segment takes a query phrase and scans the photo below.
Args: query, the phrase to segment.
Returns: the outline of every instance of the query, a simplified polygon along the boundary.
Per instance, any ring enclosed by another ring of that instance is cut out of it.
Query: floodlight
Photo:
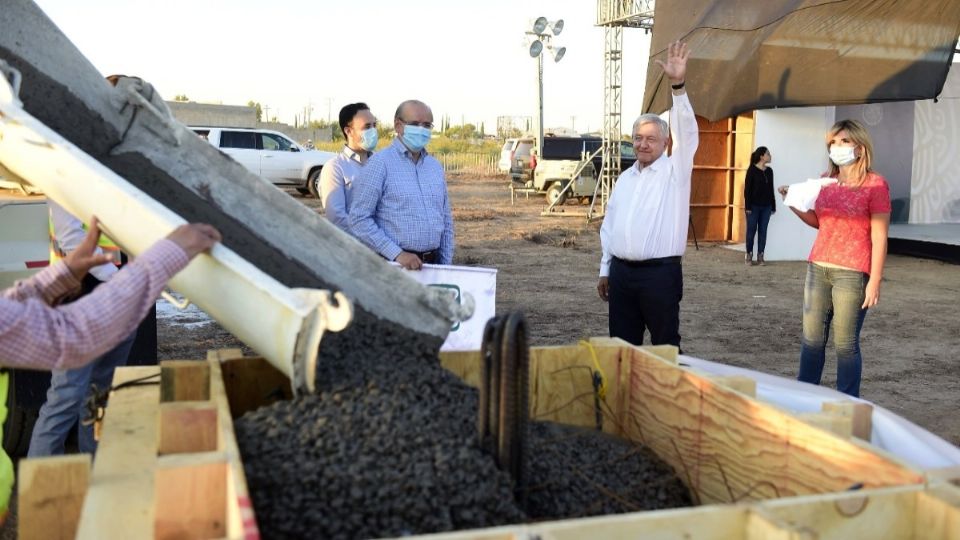
[[[548,49],[553,57],[555,62],[559,62],[564,56],[566,51],[566,47],[558,47],[548,46]]]
[[[548,20],[544,17],[537,17],[531,24],[532,32],[535,34],[543,34],[548,24]]]
[[[543,43],[539,40],[533,40],[529,46],[529,52],[530,56],[535,58],[541,54],[543,49]]]
[[[562,19],[558,19],[558,20],[548,23],[548,26],[553,35],[556,36],[560,34],[564,27],[564,22]]]

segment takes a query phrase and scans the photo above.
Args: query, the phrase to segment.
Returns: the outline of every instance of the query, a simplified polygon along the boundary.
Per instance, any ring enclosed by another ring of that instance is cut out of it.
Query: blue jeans
[[[867,310],[862,308],[868,275],[858,271],[825,267],[810,263],[807,270],[804,293],[803,312],[803,329],[798,380],[819,385],[825,362],[825,350],[832,324],[837,360],[837,389],[841,392],[859,398],[862,364],[862,358],[859,343],[859,336]]]
[[[83,426],[80,422],[85,416],[85,401],[90,392],[90,385],[94,384],[100,392],[111,385],[115,368],[125,364],[136,335],[135,329],[124,341],[91,363],[80,368],[68,370],[53,370],[46,400],[40,411],[34,427],[28,452],[28,457],[59,455],[65,453],[65,442],[71,428],[78,424],[78,443],[79,451],[85,453],[95,453],[97,444],[94,438],[92,425]]]
[[[766,241],[767,228],[772,212],[772,206],[752,205],[749,207],[750,213],[746,214],[747,222],[746,253],[753,253],[754,236],[757,235],[757,249],[758,253],[764,253]]]

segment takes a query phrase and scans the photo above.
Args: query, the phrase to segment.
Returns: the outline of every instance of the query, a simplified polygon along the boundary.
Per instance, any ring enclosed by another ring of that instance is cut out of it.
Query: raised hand
[[[86,235],[80,245],[65,256],[64,261],[76,279],[81,280],[90,269],[104,264],[112,262],[112,256],[105,254],[96,252],[100,233],[98,218],[93,217],[89,228]]]
[[[687,59],[689,58],[689,51],[686,44],[678,41],[668,45],[666,62],[655,60],[657,64],[662,67],[666,76],[670,79],[672,83],[677,84],[685,80]]]

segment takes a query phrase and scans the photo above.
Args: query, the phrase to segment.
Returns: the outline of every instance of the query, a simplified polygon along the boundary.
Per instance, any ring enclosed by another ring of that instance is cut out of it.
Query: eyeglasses
[[[417,126],[432,130],[435,125],[431,122],[405,121],[401,120],[405,125],[410,126]]]

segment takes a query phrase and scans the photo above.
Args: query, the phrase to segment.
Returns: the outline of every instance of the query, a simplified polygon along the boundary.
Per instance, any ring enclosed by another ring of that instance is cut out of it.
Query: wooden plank
[[[109,539],[152,538],[154,507],[153,503],[154,471],[156,462],[159,385],[139,385],[127,387],[112,393],[105,415],[102,436],[94,462],[89,489],[82,509],[77,539]],[[153,375],[159,376],[160,369],[156,366],[120,367],[115,372],[113,386],[135,379]]]
[[[213,451],[217,449],[219,432],[217,409],[213,403],[205,402],[169,402],[160,404],[159,435],[158,454],[195,453]]]
[[[82,506],[88,489],[91,460],[90,453],[73,455],[19,460],[18,468],[17,538],[23,540],[69,539],[76,536]]]
[[[722,540],[744,538],[749,511],[742,507],[718,507],[714,506],[666,511],[641,512],[583,519],[571,519],[532,525],[518,531],[516,538],[535,538],[559,540],[578,540],[588,538],[601,538],[605,540],[673,540],[677,539]]]
[[[679,476],[691,490],[696,501],[700,496],[697,483],[699,462],[701,390],[684,370],[646,350],[635,347],[624,348],[624,362],[631,362],[629,384],[630,400],[628,405],[626,435],[632,440],[647,445],[657,453],[659,457],[672,466]]]
[[[872,419],[873,407],[870,403],[857,402],[847,400],[843,401],[825,402],[822,405],[822,412],[848,417],[852,420],[852,435],[869,442],[872,435]]]
[[[780,413],[753,399],[692,373],[687,376],[700,391],[701,403],[698,422],[700,439],[699,454],[692,458],[698,461],[697,485],[704,502],[727,503],[776,497],[789,495],[785,490],[789,484],[785,475],[790,449]]]
[[[230,349],[209,351],[207,357],[211,379],[210,389],[211,401],[216,405],[218,413],[218,451],[224,455],[227,464],[226,485],[226,533],[229,538],[259,539],[259,532],[255,518],[245,476],[240,452],[235,438],[234,427],[223,376],[221,369],[222,362],[237,358]]]
[[[819,495],[811,495],[789,499],[766,501],[760,505],[765,511],[785,521],[802,525],[804,529],[813,532],[821,539],[873,538],[911,538],[916,517],[917,495],[921,494],[922,486],[911,486]],[[921,534],[915,538],[932,538]]]
[[[209,399],[210,374],[209,367],[206,362],[178,360],[169,360],[160,362],[161,374],[161,389],[160,396],[162,402],[181,401],[204,401]]]
[[[261,357],[250,357],[246,358],[235,358],[222,360],[220,366],[232,417],[237,418],[247,412],[283,400],[288,400],[293,397],[289,378]]]
[[[960,466],[951,466],[924,470],[929,483],[943,483],[948,482],[960,487]]]
[[[227,477],[229,469],[226,456],[220,453],[210,453],[203,455],[171,455],[160,459],[155,472],[155,490],[156,517],[153,536],[156,540],[181,539],[213,539],[227,536]]]
[[[741,375],[732,375],[730,376],[708,376],[708,378],[718,385],[724,386],[747,396],[754,398],[756,397],[756,380],[750,377]]]
[[[441,364],[448,370],[455,374],[462,380],[475,388],[479,388],[482,372],[481,356],[479,351],[449,351],[440,353]]]
[[[741,494],[750,499],[842,491],[854,486],[879,487],[923,482],[923,476],[898,461],[854,440],[845,440],[817,427],[812,426],[792,415],[716,385],[704,386],[701,425],[703,461],[701,468],[700,487],[708,497],[716,502],[730,502],[729,498],[712,499],[726,491],[738,501]]]
[[[960,538],[960,489],[950,484],[940,484],[932,487],[925,492],[917,494],[916,514],[913,520],[915,538],[921,538],[939,540],[944,540]]]
[[[765,512],[763,508],[757,507],[750,509],[743,537],[746,540],[819,540],[818,536],[803,528],[795,527],[774,515]]]
[[[834,414],[824,413],[797,413],[795,416],[813,426],[815,426],[830,432],[839,437],[844,438],[850,438],[853,433],[853,422],[851,417],[846,417]]]
[[[544,347],[532,349],[530,353],[530,409],[531,419],[558,422],[577,426],[592,427],[596,425],[596,409],[594,395],[593,376],[594,368],[590,359],[589,352],[585,347]],[[606,375],[609,377],[616,372],[612,370]],[[597,348],[599,357],[599,351],[608,349]]]

